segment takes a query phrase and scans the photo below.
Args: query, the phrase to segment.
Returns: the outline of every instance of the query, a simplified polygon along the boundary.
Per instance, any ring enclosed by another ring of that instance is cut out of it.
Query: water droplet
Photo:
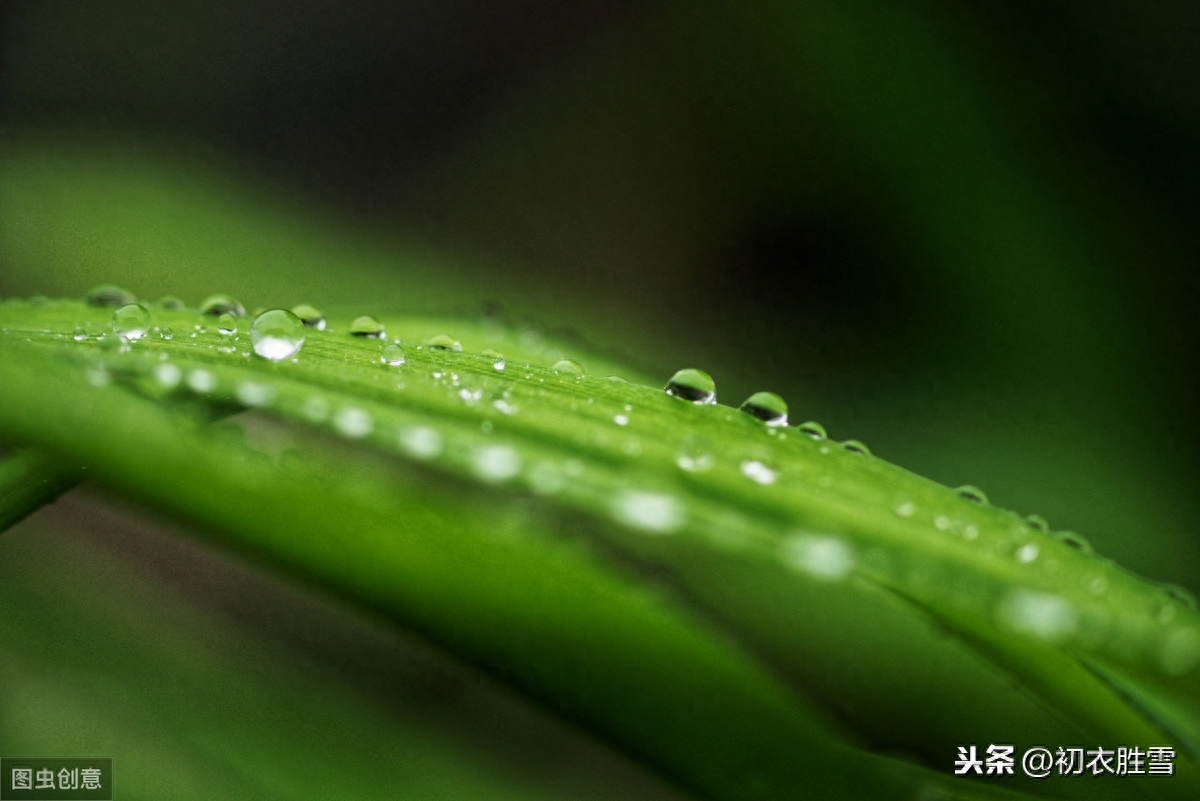
[[[411,456],[418,459],[430,459],[440,455],[444,447],[443,438],[437,430],[426,426],[415,426],[401,429],[398,433],[398,443],[401,449]]]
[[[463,387],[459,389],[457,394],[460,399],[469,405],[473,405],[481,400],[483,393],[482,389],[476,388]]]
[[[424,345],[430,349],[441,350],[462,351],[462,347],[461,343],[450,336],[445,334],[439,334],[430,337],[424,341]]]
[[[219,333],[223,335],[228,336],[236,333],[238,328],[237,317],[229,313],[222,313],[217,320],[217,328]]]
[[[577,376],[584,376],[584,371],[582,365],[575,361],[570,359],[562,359],[555,362],[552,366],[552,370],[558,373],[562,373],[571,374]]]
[[[613,418],[613,422],[617,425],[622,427],[627,425],[629,421],[628,416],[624,414],[616,414]]]
[[[822,440],[827,438],[827,434],[825,429],[821,424],[814,421],[808,421],[797,426],[797,430],[815,440]]]
[[[768,485],[774,483],[778,475],[776,471],[759,461],[755,460],[749,460],[741,462],[740,470],[743,475],[755,482],[762,485]]]
[[[168,326],[163,326],[158,329],[158,334],[160,339],[170,341],[173,337],[173,330]]]
[[[696,404],[716,404],[716,393],[715,382],[706,372],[693,368],[685,368],[675,373],[665,387],[665,393]]]
[[[113,314],[112,323],[114,332],[125,342],[131,342],[136,341],[145,335],[149,327],[151,319],[149,311],[144,307],[138,304],[127,304],[117,309]]]
[[[743,412],[761,420],[768,426],[786,426],[788,412],[787,405],[779,395],[769,392],[757,392],[746,399],[739,408]]]
[[[158,384],[167,389],[173,389],[178,386],[182,378],[182,370],[176,365],[169,362],[157,364],[153,371],[153,375]]]
[[[1045,518],[1035,514],[1031,514],[1024,518],[1025,523],[1032,529],[1045,533],[1049,532],[1050,527]]]
[[[370,414],[366,410],[356,407],[342,407],[334,415],[333,424],[336,430],[344,436],[353,439],[362,438],[370,434],[374,427],[374,422]]]
[[[165,310],[176,311],[184,310],[186,307],[184,302],[178,297],[171,295],[166,295],[157,300],[154,305],[157,307]]]
[[[472,469],[476,476],[485,482],[496,483],[508,480],[520,473],[521,463],[520,455],[515,448],[507,445],[490,445],[477,448],[471,454],[470,459]]]
[[[488,348],[482,351],[482,355],[491,358],[493,368],[497,371],[504,371],[506,367],[506,362],[504,356],[496,350]]]
[[[500,399],[493,400],[492,404],[493,408],[505,415],[510,415],[514,414],[518,411],[518,407],[510,403],[501,397]]]
[[[205,299],[200,306],[200,311],[202,315],[219,317],[224,314],[230,314],[236,317],[245,317],[245,310],[240,302],[228,295],[222,294],[214,294]]]
[[[94,288],[86,294],[84,300],[86,305],[94,307],[109,307],[116,308],[137,303],[137,299],[133,294],[115,285],[105,284]]]
[[[349,333],[353,336],[365,338],[374,338],[381,339],[385,336],[385,332],[383,324],[373,316],[369,315],[362,315],[354,319],[350,324]]]
[[[934,518],[934,526],[939,530],[946,530],[950,528],[950,519],[944,515],[939,515]]]
[[[312,328],[318,331],[323,331],[326,327],[326,318],[322,311],[313,305],[305,303],[301,303],[293,307],[291,311],[302,323],[307,328]]]
[[[1160,584],[1159,589],[1160,593],[1167,598],[1184,606],[1194,611],[1198,608],[1196,597],[1186,589],[1180,586],[1171,584]]]
[[[865,444],[857,440],[847,440],[841,443],[841,447],[846,450],[857,455],[866,456],[871,456],[870,451]]]
[[[270,309],[257,316],[251,324],[249,334],[253,350],[258,356],[271,361],[280,361],[297,353],[305,343],[306,333],[304,324],[299,317],[292,312],[282,309]]]
[[[1200,630],[1193,628],[1178,628],[1170,633],[1166,638],[1161,649],[1159,663],[1162,670],[1170,675],[1177,676],[1183,676],[1195,669],[1200,663]]]
[[[896,505],[894,508],[896,514],[901,517],[910,517],[915,513],[916,507],[914,503],[910,501],[905,501]]]
[[[1039,553],[1039,546],[1035,543],[1026,543],[1016,550],[1015,555],[1018,562],[1025,563],[1029,563],[1035,560]]]
[[[216,389],[217,383],[216,376],[209,370],[202,368],[194,368],[188,372],[186,382],[189,388],[198,393],[203,394],[211,393]]]
[[[841,538],[834,536],[806,534],[797,534],[786,537],[781,546],[781,556],[787,564],[814,577],[825,580],[839,580],[849,575],[855,564],[854,555],[849,545]]]
[[[996,611],[998,621],[1019,632],[1030,634],[1054,642],[1062,641],[1076,632],[1078,615],[1073,605],[1066,599],[1060,596],[1022,588],[1010,591],[1002,600]]]
[[[396,343],[391,343],[383,348],[380,357],[381,362],[390,366],[399,366],[404,364],[406,360],[405,352],[402,346]]]
[[[668,534],[677,530],[683,524],[683,511],[678,501],[673,496],[651,492],[635,490],[626,490],[615,497],[611,511],[619,522],[642,531],[658,534]]]
[[[1071,547],[1084,553],[1092,553],[1093,549],[1089,541],[1077,533],[1069,531],[1059,531],[1052,534],[1054,538]]]
[[[703,440],[694,436],[689,436],[682,444],[679,452],[676,457],[676,464],[679,468],[689,472],[705,472],[712,468],[714,460],[710,446]]]
[[[73,334],[73,340],[79,342],[87,340],[88,335],[85,329],[80,326],[75,326]]]
[[[235,397],[247,407],[256,408],[268,405],[275,398],[275,389],[268,384],[250,381],[242,381],[235,387]]]
[[[957,488],[955,491],[959,496],[971,502],[982,505],[988,505],[988,500],[986,494],[980,489],[972,485],[964,485]]]

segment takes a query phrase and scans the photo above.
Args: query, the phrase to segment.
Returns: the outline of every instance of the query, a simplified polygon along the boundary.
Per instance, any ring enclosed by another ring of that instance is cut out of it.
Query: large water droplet
[[[1066,599],[1060,596],[1022,588],[1010,591],[1002,600],[996,611],[998,621],[1019,632],[1030,634],[1054,642],[1062,641],[1076,632],[1078,621],[1078,615],[1073,605]]]
[[[665,387],[665,393],[696,404],[714,404],[716,400],[716,394],[715,381],[706,373],[696,368],[685,368],[675,373]]]
[[[77,326],[74,328],[73,337],[74,341],[78,342],[85,341],[88,337],[87,331],[81,326]]]
[[[825,429],[821,424],[814,421],[808,421],[797,426],[797,430],[815,440],[822,440],[827,438],[827,434]]]
[[[219,317],[224,314],[230,314],[236,317],[245,317],[245,310],[242,304],[227,294],[214,294],[205,299],[200,306],[200,311],[202,315]]]
[[[763,485],[768,485],[774,483],[777,478],[777,472],[760,461],[754,460],[749,460],[741,462],[740,471],[744,476],[757,483]]]
[[[218,316],[217,323],[218,332],[223,335],[227,336],[237,333],[238,325],[237,317],[230,313],[223,313]]]
[[[871,456],[870,451],[865,444],[857,440],[847,440],[841,443],[841,447],[845,450],[860,456]]]
[[[854,553],[845,541],[835,536],[804,534],[797,534],[786,537],[781,546],[781,554],[785,562],[790,566],[817,578],[825,580],[837,580],[849,575],[855,563]]]
[[[125,342],[133,342],[145,335],[150,325],[151,319],[149,311],[143,306],[136,304],[127,304],[117,309],[113,314],[112,323],[114,332]]]
[[[744,412],[763,421],[768,426],[786,426],[788,412],[787,405],[780,396],[774,393],[764,391],[755,393],[745,400],[739,408]]]
[[[292,312],[282,309],[270,309],[257,316],[251,324],[249,333],[253,350],[258,356],[271,361],[280,361],[297,353],[305,343],[306,335],[305,326],[299,317]]]
[[[1082,536],[1074,532],[1068,531],[1059,531],[1052,534],[1054,538],[1071,547],[1084,553],[1093,553],[1093,548],[1089,541]]]
[[[429,337],[424,341],[424,345],[430,349],[441,350],[462,351],[462,346],[460,342],[449,335],[443,334],[440,334]]]
[[[84,298],[86,305],[96,307],[110,307],[115,308],[137,303],[137,299],[133,294],[115,285],[106,284],[95,287],[86,294]]]
[[[301,303],[293,307],[291,311],[302,323],[307,328],[312,328],[319,331],[325,330],[326,326],[326,318],[322,311],[313,305],[305,303]]]
[[[657,534],[668,534],[677,530],[683,524],[683,511],[678,501],[673,496],[651,492],[635,490],[625,490],[614,498],[612,509],[614,515],[619,522],[642,531]]]
[[[564,373],[582,377],[584,374],[584,368],[577,362],[570,359],[562,359],[555,362],[552,366],[552,370],[558,373]]]
[[[521,468],[521,460],[520,455],[515,448],[507,445],[491,445],[478,448],[472,451],[470,458],[472,469],[476,476],[485,482],[496,483],[510,479],[519,473]]]
[[[383,338],[385,334],[384,326],[379,320],[370,315],[362,315],[354,319],[350,324],[349,333],[353,336],[365,338]]]
[[[402,346],[396,343],[391,343],[384,347],[381,353],[380,359],[382,363],[391,366],[399,366],[404,364],[406,360],[405,352]]]
[[[957,488],[955,491],[959,496],[971,502],[982,505],[988,505],[988,500],[986,494],[980,489],[972,485],[964,485]]]

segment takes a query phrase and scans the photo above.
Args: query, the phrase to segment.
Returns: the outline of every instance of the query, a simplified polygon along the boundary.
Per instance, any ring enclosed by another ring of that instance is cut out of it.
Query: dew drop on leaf
[[[781,556],[786,564],[814,577],[825,580],[838,580],[848,575],[854,567],[855,561],[853,552],[848,544],[840,537],[824,535],[802,534],[794,534],[785,539],[781,546]]]
[[[774,427],[787,425],[788,410],[785,402],[779,395],[769,392],[757,392],[752,395],[741,404],[740,410],[762,421],[768,426]]]
[[[1054,538],[1071,547],[1084,553],[1092,553],[1093,549],[1089,541],[1082,536],[1072,531],[1059,531],[1052,534]]]
[[[582,365],[575,361],[570,359],[562,359],[557,361],[553,364],[551,369],[558,373],[564,373],[582,377],[584,372]]]
[[[1032,514],[1024,518],[1026,524],[1033,529],[1042,532],[1049,532],[1050,527],[1046,519],[1040,515]]]
[[[275,397],[275,389],[268,384],[251,381],[241,381],[235,388],[235,397],[247,407],[256,408],[263,407],[269,404]]]
[[[489,445],[477,448],[470,454],[470,461],[472,470],[477,477],[486,482],[496,483],[508,480],[517,475],[521,468],[521,457],[515,448],[507,445]]]
[[[777,472],[760,461],[754,460],[749,460],[741,462],[740,470],[743,475],[756,483],[763,485],[768,485],[774,483],[777,478]]]
[[[94,307],[110,307],[115,308],[137,303],[137,299],[133,294],[115,285],[106,284],[95,287],[86,294],[84,300],[86,305]]]
[[[714,404],[716,400],[716,394],[715,381],[706,373],[696,368],[686,368],[680,370],[673,375],[665,387],[665,392],[669,395],[697,404]]]
[[[301,303],[293,307],[291,311],[302,323],[307,328],[312,328],[319,331],[325,330],[326,324],[326,318],[322,311],[313,305],[305,303]]]
[[[73,337],[74,341],[79,342],[87,340],[88,335],[85,329],[81,326],[77,326],[74,328]]]
[[[1037,557],[1039,553],[1039,546],[1035,543],[1027,543],[1016,549],[1015,556],[1018,562],[1025,563],[1033,562]]]
[[[366,410],[356,407],[341,407],[334,416],[333,421],[334,428],[345,437],[352,439],[360,439],[370,434],[374,427],[374,422],[371,416]]]
[[[222,313],[217,320],[217,328],[219,333],[226,336],[237,333],[238,326],[237,317],[230,313]]]
[[[201,394],[205,394],[213,392],[216,388],[217,382],[216,376],[209,370],[201,368],[196,368],[189,371],[186,380],[187,386],[194,391]]]
[[[613,421],[616,425],[621,426],[626,426],[629,421],[628,415],[618,413],[613,417]]]
[[[165,362],[156,365],[153,371],[153,375],[158,384],[165,389],[173,389],[178,386],[182,378],[182,371],[178,366],[169,362]]]
[[[841,447],[845,450],[860,456],[867,456],[871,455],[867,446],[863,443],[857,440],[847,440],[841,443]]]
[[[164,310],[177,311],[184,310],[186,307],[183,301],[176,296],[168,295],[162,297],[155,302],[155,306]]]
[[[282,309],[270,309],[257,316],[252,323],[249,332],[252,348],[258,356],[271,361],[280,361],[297,353],[305,343],[306,335],[305,326],[299,317],[292,312]]]
[[[1054,642],[1062,641],[1074,634],[1077,628],[1078,616],[1074,606],[1066,599],[1056,595],[1022,588],[1013,590],[1006,594],[997,608],[996,615],[999,622],[1018,632],[1029,634]]]
[[[679,503],[674,497],[658,493],[634,490],[626,490],[615,497],[612,507],[613,514],[619,522],[642,531],[658,534],[667,534],[675,531],[683,524],[683,512]]]
[[[440,455],[444,447],[443,438],[437,430],[426,426],[414,426],[401,429],[398,433],[397,441],[401,449],[412,457],[419,459],[430,459]]]
[[[493,368],[497,371],[504,371],[506,367],[506,362],[503,354],[493,349],[490,348],[482,350],[481,355],[491,358]]]
[[[349,332],[352,336],[366,338],[373,338],[382,339],[385,334],[384,326],[379,320],[370,315],[362,315],[354,319],[350,325]]]
[[[145,335],[150,325],[151,320],[149,311],[144,307],[138,304],[127,304],[117,309],[113,314],[112,323],[114,332],[125,342],[133,342]]]
[[[965,485],[957,488],[955,491],[959,496],[973,503],[984,505],[988,505],[988,499],[985,493],[980,489],[972,485]]]
[[[461,343],[450,336],[445,334],[439,334],[428,338],[424,341],[424,345],[430,349],[443,350],[462,351],[462,347]]]
[[[391,366],[399,366],[404,364],[406,359],[405,353],[403,347],[395,342],[387,345],[381,350],[380,361],[384,364]]]
[[[239,301],[226,294],[214,294],[205,299],[200,306],[200,311],[202,315],[218,317],[225,314],[230,314],[236,317],[245,317],[245,309]]]
[[[815,440],[822,440],[827,438],[827,434],[825,429],[821,424],[814,421],[808,421],[797,426],[797,430]]]

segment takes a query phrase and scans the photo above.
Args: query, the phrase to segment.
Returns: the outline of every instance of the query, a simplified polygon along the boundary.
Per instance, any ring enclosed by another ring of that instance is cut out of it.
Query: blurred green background
[[[794,420],[819,419],[836,439],[861,438],[880,456],[947,484],[977,483],[998,503],[1086,535],[1100,552],[1149,577],[1200,589],[1195,359],[1200,197],[1200,5],[1181,3],[816,0],[812,2],[588,3],[442,1],[359,3],[208,0],[176,3],[5,2],[0,8],[0,295],[79,295],[97,283],[118,282],[143,297],[231,292],[253,307],[310,301],[336,310],[477,314],[485,307],[568,334],[653,376],[690,364],[711,371],[726,404],[766,388],[787,398]],[[91,542],[76,513],[44,513],[0,541],[0,547],[48,528]],[[129,554],[101,537],[107,556],[130,569]],[[211,615],[214,593],[194,591],[188,601]],[[59,658],[31,644],[27,659]],[[14,718],[9,695],[0,735]]]

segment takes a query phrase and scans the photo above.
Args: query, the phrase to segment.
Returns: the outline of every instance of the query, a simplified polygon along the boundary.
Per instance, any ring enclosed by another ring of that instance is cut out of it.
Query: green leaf
[[[919,672],[923,657],[947,653],[970,679],[1015,678],[1047,706],[1024,699],[1022,709],[1055,710],[1084,743],[1177,746],[1176,778],[1127,779],[1110,797],[1186,797],[1198,788],[1195,763],[1160,721],[1082,668],[1078,655],[1156,693],[1187,719],[1197,698],[1200,616],[1182,599],[972,496],[937,485],[861,452],[721,405],[694,403],[607,374],[620,369],[494,322],[385,319],[386,340],[350,336],[346,319],[312,331],[296,358],[270,362],[253,354],[242,318],[234,335],[192,310],[152,309],[154,329],[130,343],[109,332],[113,310],[66,301],[3,304],[0,433],[88,469],[103,484],[205,525],[231,545],[385,612],[437,644],[486,669],[701,795],[717,798],[791,798],[803,786],[836,797],[906,797],[934,786],[962,797],[987,797],[999,787],[952,778],[953,749],[930,730],[903,746],[939,766],[936,772],[872,754],[860,746],[886,745],[869,708],[849,709],[856,685],[819,675],[816,665],[860,671],[864,684],[888,673],[877,649],[897,637],[872,621],[881,615],[918,644],[896,647],[898,671],[924,686],[895,706],[917,716],[943,683],[953,686],[961,718],[991,728],[1006,721],[984,687]],[[206,425],[211,414],[250,408],[237,427]],[[932,645],[930,619],[956,637],[943,646]],[[463,351],[421,344],[436,333],[462,344]],[[393,338],[403,339],[404,361],[382,355]],[[854,627],[822,631],[822,616]]]

